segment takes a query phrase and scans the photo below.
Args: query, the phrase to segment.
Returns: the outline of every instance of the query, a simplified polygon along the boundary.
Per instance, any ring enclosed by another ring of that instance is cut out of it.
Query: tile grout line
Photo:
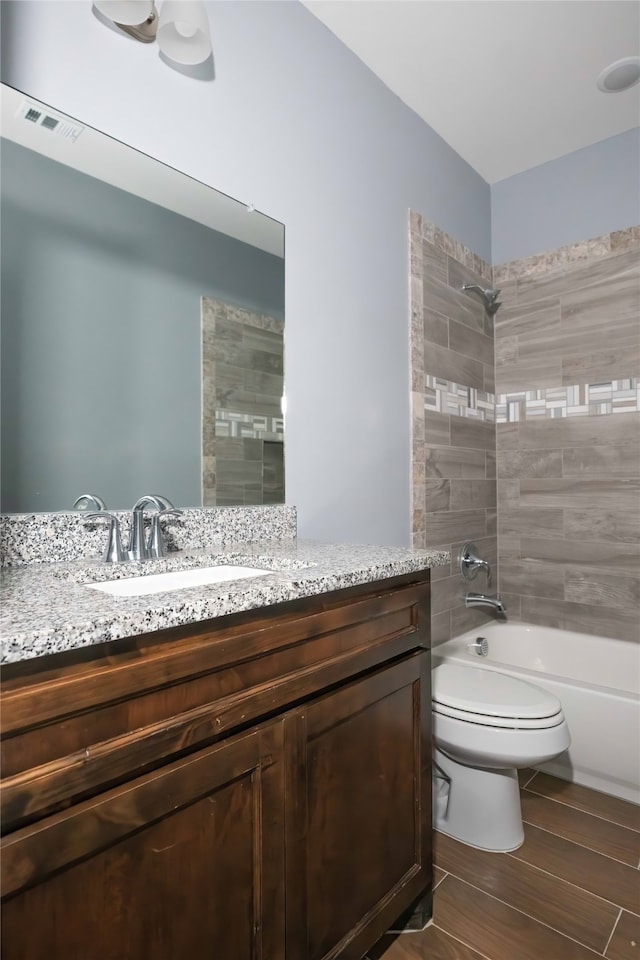
[[[436,892],[435,891],[442,881],[449,875],[450,875],[448,871],[441,871],[443,872],[443,876],[433,885],[433,892]],[[438,869],[442,870],[442,867]]]
[[[631,869],[635,869],[632,864],[628,863],[594,848],[556,833],[548,829],[530,821],[528,821],[523,818],[523,822],[550,835],[574,844],[582,848],[628,867]]]
[[[527,788],[530,783],[534,780],[538,773],[538,771],[534,769],[531,774],[531,776],[527,779],[525,783],[519,785],[521,791]]]
[[[609,818],[593,812],[585,810],[568,801],[561,800],[554,797],[550,797],[533,789],[529,789],[528,785],[520,790],[525,789],[535,795],[559,804],[565,806],[567,806],[576,811],[619,827],[622,829],[628,830],[633,833],[640,833],[640,828],[629,827]]]
[[[584,943],[564,933],[551,925],[540,920],[523,910],[492,894],[454,874],[448,874],[460,882],[469,886],[484,895],[490,898],[538,924],[556,933],[568,941],[576,943],[584,949],[590,951],[596,956],[603,956],[603,954],[599,953]]]
[[[558,880],[599,900],[604,904],[608,904],[619,909],[624,909],[616,902],[605,897],[579,885],[544,868],[530,862],[517,856],[515,851],[512,851],[505,854],[519,863],[530,867],[556,880]]]
[[[611,933],[603,951],[603,956],[605,956],[620,920],[623,910],[621,907],[619,914],[613,926]]]

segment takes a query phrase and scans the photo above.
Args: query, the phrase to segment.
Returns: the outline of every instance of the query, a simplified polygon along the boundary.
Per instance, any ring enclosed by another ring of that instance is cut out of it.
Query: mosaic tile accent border
[[[424,410],[490,422],[505,423],[532,419],[606,415],[640,411],[640,378],[624,378],[607,382],[518,391],[497,395],[485,392],[432,375],[425,374]]]
[[[634,249],[640,250],[640,226],[631,226],[627,228],[594,238],[502,264],[493,267],[493,281],[497,285],[508,280],[543,275],[554,269],[566,269],[576,265],[583,265],[587,261]]]
[[[424,403],[425,410],[475,419],[490,422],[495,421],[495,395],[472,388],[465,385],[452,382],[436,376],[427,374],[425,378]]]
[[[261,415],[239,413],[217,408],[215,422],[215,437],[250,439],[259,439],[284,443],[284,421],[282,417],[269,417]]]
[[[640,411],[640,380],[636,378],[625,378],[602,383],[576,385],[514,392],[498,395],[496,406],[496,423],[502,423],[523,421],[533,419],[544,419],[615,414]]]

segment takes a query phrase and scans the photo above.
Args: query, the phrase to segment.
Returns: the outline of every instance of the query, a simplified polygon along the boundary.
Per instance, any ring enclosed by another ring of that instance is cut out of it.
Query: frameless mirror
[[[6,85],[2,85],[1,163],[2,281],[1,509],[3,513],[68,510],[81,493],[99,494],[110,509],[127,509],[143,493],[160,492],[182,507],[284,502],[283,357],[284,317],[284,225]]]

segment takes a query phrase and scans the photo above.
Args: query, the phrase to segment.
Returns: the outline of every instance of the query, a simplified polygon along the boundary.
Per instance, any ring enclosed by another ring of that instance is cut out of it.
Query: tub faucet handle
[[[489,562],[478,555],[477,548],[474,543],[469,542],[462,547],[460,555],[460,568],[461,574],[464,579],[469,581],[474,579],[481,570],[484,570],[487,576],[487,583],[491,584],[491,570]]]

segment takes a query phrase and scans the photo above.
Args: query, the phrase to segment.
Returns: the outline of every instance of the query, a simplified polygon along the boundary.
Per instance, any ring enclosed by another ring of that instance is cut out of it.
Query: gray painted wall
[[[111,508],[127,508],[144,492],[159,491],[184,506],[201,505],[200,427],[201,393],[200,298],[204,295],[283,318],[284,266],[282,260],[3,139],[2,144],[2,382],[2,511],[68,510],[79,493],[98,492]]]
[[[288,399],[286,465],[288,502],[298,507],[299,534],[326,540],[404,544],[409,542],[408,209],[417,210],[486,259],[490,259],[490,193],[488,185],[454,151],[396,97],[302,5],[295,2],[208,2],[214,50],[215,82],[204,82],[183,76],[160,60],[156,45],[142,46],[105,28],[92,14],[90,4],[51,2],[4,2],[2,80],[254,206],[286,225],[286,300],[285,387]]]
[[[636,128],[493,184],[491,188],[492,230],[492,261],[495,265],[600,236],[638,224],[640,220],[640,129]]]

